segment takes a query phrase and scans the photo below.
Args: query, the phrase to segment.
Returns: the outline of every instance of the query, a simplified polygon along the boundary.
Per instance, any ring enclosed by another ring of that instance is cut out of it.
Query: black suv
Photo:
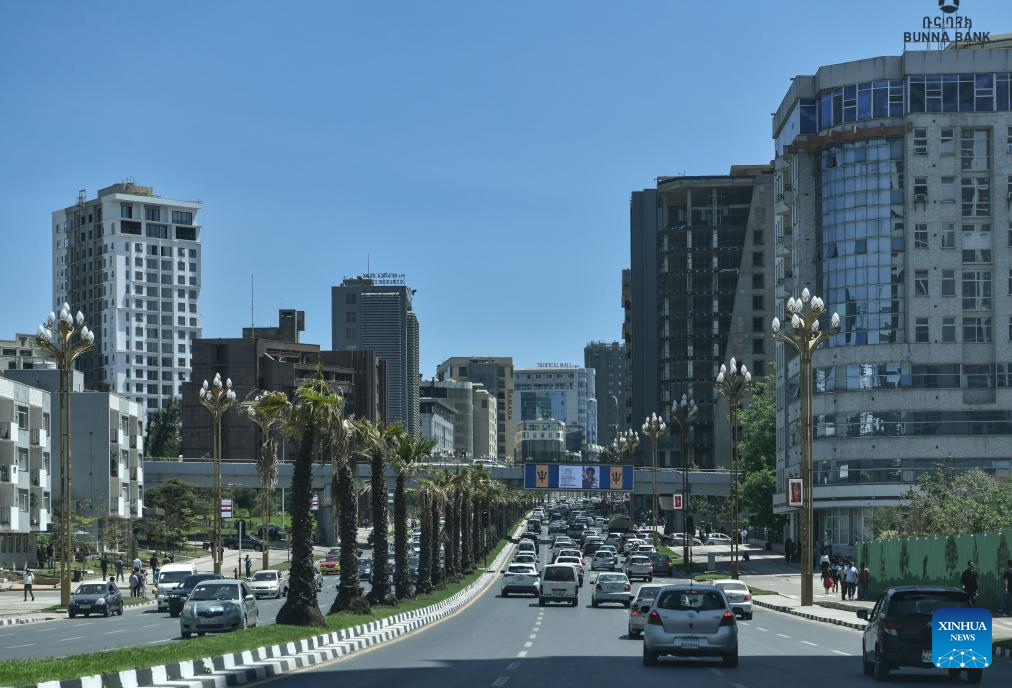
[[[863,634],[863,666],[865,675],[873,675],[880,681],[888,680],[890,671],[901,667],[934,668],[932,657],[932,616],[935,610],[942,608],[968,608],[973,606],[967,594],[958,588],[935,586],[898,586],[886,590],[880,597],[871,611],[861,610],[856,614],[869,622]],[[966,668],[967,677],[970,683],[980,683],[983,670],[979,668]],[[957,678],[961,669],[948,669],[950,678]]]

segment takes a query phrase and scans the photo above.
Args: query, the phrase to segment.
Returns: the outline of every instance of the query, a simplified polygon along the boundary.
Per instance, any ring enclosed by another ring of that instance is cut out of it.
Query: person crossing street
[[[33,590],[34,575],[30,568],[26,568],[23,576],[24,592],[24,600],[27,601],[30,594],[32,601],[36,601]]]

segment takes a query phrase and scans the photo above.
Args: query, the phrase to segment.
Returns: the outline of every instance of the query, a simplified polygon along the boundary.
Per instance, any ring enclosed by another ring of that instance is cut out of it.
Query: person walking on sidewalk
[[[1003,613],[1007,616],[1012,616],[1012,558],[1006,562],[1006,568],[1003,574]]]
[[[977,573],[975,569],[975,565],[973,561],[968,561],[967,568],[961,575],[960,584],[962,588],[970,598],[971,601],[974,605],[976,602],[978,587]]]
[[[251,575],[252,563],[251,558],[249,554],[246,554],[244,562],[245,564],[245,574],[248,579]]]
[[[23,577],[24,595],[24,601],[28,601],[28,596],[31,595],[32,601],[35,601],[34,593],[33,591],[34,575],[30,568],[26,567]]]
[[[109,560],[107,554],[103,553],[100,559],[100,565],[103,579],[107,578],[108,574]]]
[[[870,572],[865,563],[863,561],[860,565],[860,570],[858,573],[858,599],[862,600],[866,599],[867,591],[870,581]]]
[[[853,562],[848,562],[844,570],[844,599],[849,600],[853,600],[855,596],[859,573]]]
[[[124,581],[124,564],[122,556],[118,555],[116,561],[115,560],[116,579],[119,583],[120,582]]]

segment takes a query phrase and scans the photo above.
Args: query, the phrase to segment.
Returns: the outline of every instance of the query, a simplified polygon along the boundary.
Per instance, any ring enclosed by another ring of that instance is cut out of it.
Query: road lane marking
[[[86,637],[87,636],[76,636],[75,637],[71,637],[59,639],[57,640],[61,642],[79,639]]]
[[[150,628],[155,627],[161,625],[159,624],[149,624],[147,625],[141,626],[141,628]]]
[[[715,675],[719,676],[723,676],[725,674],[719,670],[713,667],[709,667],[709,671]]]
[[[530,634],[528,639],[535,640],[537,636],[536,632],[535,634]]]
[[[527,648],[531,648],[533,645],[534,644],[530,641],[524,643],[524,647]]]
[[[506,676],[500,676],[492,682],[491,686],[499,687],[503,686],[508,682],[510,677]]]
[[[755,626],[756,629],[763,632],[768,632],[768,629],[766,629],[762,627]]]
[[[523,658],[527,656],[528,652],[525,650],[526,651],[522,651],[518,652],[517,656],[520,658]]]
[[[779,633],[775,634],[780,637],[787,638],[789,639],[791,636]]]
[[[119,630],[108,631],[104,633],[106,634],[112,634],[126,632],[127,629],[121,629]]]
[[[91,625],[95,622],[88,621],[86,622],[79,622],[74,625],[78,626]]]
[[[747,687],[743,684],[739,683],[730,683],[731,688],[745,688]]]
[[[166,638],[168,639],[164,639],[152,641],[149,641],[145,644],[157,644],[167,642],[174,640],[174,638]]]
[[[518,668],[519,666],[519,662],[512,662],[507,666],[507,670],[514,670]]]
[[[818,647],[818,644],[803,640],[801,642],[804,644],[815,647]]]
[[[33,643],[29,643],[31,644],[26,644],[13,646],[9,646],[5,649],[13,649],[27,647],[34,646],[35,644]]]
[[[6,637],[16,635],[13,633],[9,633],[5,634],[0,634],[0,637]]]
[[[846,652],[837,650],[834,649],[833,652],[840,655],[847,656],[852,656],[851,653]]]

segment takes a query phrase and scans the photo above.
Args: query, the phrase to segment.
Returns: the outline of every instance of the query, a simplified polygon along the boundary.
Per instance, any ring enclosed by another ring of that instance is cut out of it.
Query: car
[[[600,538],[591,538],[586,541],[583,547],[582,551],[585,556],[593,556],[602,545],[604,543]]]
[[[272,597],[277,599],[288,594],[288,584],[286,575],[280,571],[269,569],[268,568],[255,572],[250,582],[250,589],[257,598],[264,597]]]
[[[591,570],[593,571],[604,570],[613,572],[617,564],[617,558],[612,552],[606,551],[600,551],[595,554],[591,564]]]
[[[862,650],[864,673],[881,681],[888,680],[891,671],[903,667],[934,668],[932,657],[932,616],[935,610],[943,608],[968,608],[974,606],[969,596],[959,588],[938,586],[895,586],[883,592],[871,610],[861,610],[857,612],[858,617],[868,621],[863,633]],[[982,668],[965,668],[970,683],[980,683],[983,673]],[[957,678],[961,669],[948,668],[950,678]]]
[[[666,539],[667,544],[671,546],[683,546],[687,545],[694,546],[700,546],[704,543],[699,538],[687,536],[681,533],[676,533]]]
[[[537,570],[532,565],[526,564],[514,563],[509,565],[503,573],[501,592],[502,597],[507,597],[512,593],[519,593],[539,595],[540,582]]]
[[[358,569],[359,568],[358,576],[360,580],[368,580],[371,578],[372,568],[372,559],[359,559]]]
[[[195,632],[199,637],[209,632],[220,632],[255,627],[259,621],[259,612],[253,592],[245,581],[239,580],[220,579],[204,581],[195,586],[180,613],[180,630],[182,639],[189,639]]]
[[[622,551],[624,555],[628,556],[632,554],[641,544],[645,544],[644,541],[637,538],[626,540],[626,542],[623,545]]]
[[[265,545],[263,541],[258,538],[248,535],[243,535],[241,539],[241,549],[246,550],[253,550],[258,552],[262,552]],[[235,535],[231,535],[222,538],[222,547],[229,549],[240,549],[240,538]]]
[[[314,583],[315,588],[317,592],[321,592],[323,589],[323,577],[318,566],[314,565],[313,567]]]
[[[568,602],[575,608],[578,604],[579,586],[577,568],[570,564],[551,564],[546,566],[542,573],[539,588],[539,606],[544,606],[549,602]]]
[[[518,544],[517,551],[518,554],[523,553],[527,553],[536,556],[537,554],[537,546],[533,543],[529,541],[522,541]]]
[[[642,635],[649,613],[651,604],[656,596],[658,591],[665,587],[662,585],[641,585],[636,594],[630,606],[630,613],[628,623],[628,635],[632,638],[638,637]]]
[[[633,596],[629,579],[623,573],[602,573],[596,579],[592,592],[592,607],[597,607],[601,604],[610,603],[618,603],[629,608]]]
[[[579,580],[579,586],[583,587],[585,575],[585,568],[581,558],[574,556],[560,556],[552,563],[559,564],[567,564],[572,565],[577,569]]]
[[[633,554],[644,555],[648,555],[656,552],[656,548],[652,544],[644,543],[637,546]]]
[[[341,552],[341,547],[333,547],[329,548],[325,555],[329,557],[340,558]]]
[[[527,526],[527,531],[534,532],[539,534],[542,529],[542,521],[537,518],[528,519]]]
[[[580,560],[581,564],[583,564],[583,556],[582,552],[578,549],[572,548],[565,548],[557,551],[554,558],[556,560],[560,557],[566,556],[570,557],[574,557]]]
[[[81,583],[73,592],[68,607],[68,615],[70,619],[80,614],[86,617],[92,614],[100,614],[107,617],[113,614],[117,614],[122,616],[124,607],[122,595],[115,583],[110,581]]]
[[[552,520],[549,524],[548,531],[550,535],[557,534],[555,533],[565,532],[567,527],[566,523],[561,520]]]
[[[340,574],[340,561],[339,557],[327,556],[320,563],[320,570],[323,575]]]
[[[520,540],[526,540],[530,541],[535,544],[539,543],[540,537],[540,531],[536,532],[532,531],[526,531],[520,536]]]
[[[746,583],[735,579],[720,579],[712,581],[712,585],[721,589],[724,593],[734,613],[746,620],[751,620],[753,616],[753,611],[752,594]]]
[[[732,543],[730,536],[720,533],[710,533],[707,537],[704,543],[706,545],[726,545],[730,546]]]
[[[576,522],[578,523],[573,523],[568,526],[566,532],[567,536],[574,539],[579,539],[582,535],[585,529],[585,525],[582,523]]]
[[[526,553],[520,553],[514,556],[512,563],[515,564],[527,564],[533,567],[536,571],[540,571],[540,562],[537,556],[533,554],[524,552]]]
[[[652,581],[653,575],[653,568],[651,560],[647,557],[642,555],[633,555],[628,558],[625,565],[625,574],[629,579],[638,578],[648,581]]]
[[[683,585],[664,586],[658,593],[650,607],[644,631],[643,660],[644,666],[655,666],[662,655],[720,657],[726,667],[738,667],[738,630],[735,616],[723,592],[715,586]]]
[[[645,555],[649,558],[652,564],[653,575],[660,575],[669,576],[673,575],[673,567],[671,559],[667,555],[657,552],[652,552]]]
[[[168,596],[168,610],[170,617],[177,618],[180,614],[181,610],[193,589],[197,584],[207,580],[216,580],[225,578],[222,574],[217,574],[209,572],[198,572],[186,577],[178,586],[169,591]]]
[[[154,583],[158,611],[168,611],[169,596],[170,592],[184,581],[187,577],[196,573],[196,569],[193,565],[184,563],[170,563],[162,566],[159,570],[157,578]]]

